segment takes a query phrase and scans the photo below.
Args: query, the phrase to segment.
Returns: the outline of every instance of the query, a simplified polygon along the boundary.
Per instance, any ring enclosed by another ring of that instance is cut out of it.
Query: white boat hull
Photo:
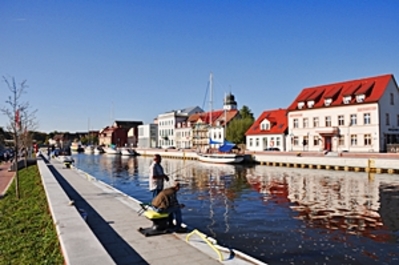
[[[197,153],[198,159],[199,161],[204,162],[210,163],[229,164],[238,164],[243,162],[244,160],[244,155],[235,154],[221,153]]]
[[[106,154],[111,154],[118,155],[122,153],[119,151],[119,150],[111,148],[105,148],[104,150]]]
[[[137,154],[136,152],[130,149],[122,149],[121,151],[121,155],[124,156],[136,156]]]

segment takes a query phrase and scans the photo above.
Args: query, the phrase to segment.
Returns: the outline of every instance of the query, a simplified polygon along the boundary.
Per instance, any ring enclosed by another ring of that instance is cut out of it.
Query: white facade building
[[[303,89],[288,109],[288,122],[289,130],[288,139],[289,151],[321,151],[344,152],[382,152],[387,150],[387,144],[399,143],[399,96],[398,87],[393,75],[379,76]]]
[[[158,115],[158,146],[163,148],[167,148],[172,146],[176,147],[176,137],[175,130],[177,127],[177,123],[181,123],[186,121],[191,114],[203,112],[204,111],[200,107],[196,106],[178,110],[175,110]]]
[[[158,143],[158,125],[156,124],[146,124],[144,125],[139,125],[138,128],[138,147],[141,148],[156,148]]]
[[[176,148],[187,149],[193,148],[192,147],[192,134],[193,132],[190,121],[183,121],[185,122],[180,122],[177,124],[177,128],[175,130],[175,136]]]
[[[286,151],[286,144],[287,122],[286,109],[277,109],[275,110],[264,111],[247,131],[246,134],[246,149],[250,151]]]

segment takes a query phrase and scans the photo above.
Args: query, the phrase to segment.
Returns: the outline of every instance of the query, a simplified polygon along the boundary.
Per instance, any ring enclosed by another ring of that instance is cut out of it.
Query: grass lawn
[[[36,165],[33,165],[19,171],[20,193],[20,199],[16,200],[15,189],[15,182],[11,185],[5,197],[0,200],[0,264],[64,264],[64,260],[61,251],[55,228],[48,206],[46,196],[41,181],[40,174]]]

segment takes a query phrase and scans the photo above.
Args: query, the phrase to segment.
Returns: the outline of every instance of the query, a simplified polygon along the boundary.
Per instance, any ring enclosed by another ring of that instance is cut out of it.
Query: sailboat
[[[209,146],[216,144],[220,145],[217,152],[211,151],[211,148],[197,152],[197,157],[199,161],[204,162],[210,163],[231,164],[238,164],[243,162],[245,158],[243,154],[235,153],[231,151],[237,146],[233,143],[229,142],[224,139],[223,142],[216,142],[209,138]],[[209,123],[211,128],[213,122],[212,118],[212,114],[213,108],[212,110],[213,76],[211,72],[210,77],[210,104],[211,106]],[[226,121],[225,118],[224,126],[226,126]],[[226,127],[225,128],[224,132],[226,131]]]

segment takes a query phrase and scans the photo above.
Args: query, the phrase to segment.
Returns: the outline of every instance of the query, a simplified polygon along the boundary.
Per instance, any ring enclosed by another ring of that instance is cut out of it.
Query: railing
[[[190,237],[194,234],[197,234],[203,240],[218,254],[220,262],[221,261],[223,261],[223,257],[220,251],[208,240],[207,236],[200,232],[196,229],[194,230],[186,236],[186,241],[188,242]]]

